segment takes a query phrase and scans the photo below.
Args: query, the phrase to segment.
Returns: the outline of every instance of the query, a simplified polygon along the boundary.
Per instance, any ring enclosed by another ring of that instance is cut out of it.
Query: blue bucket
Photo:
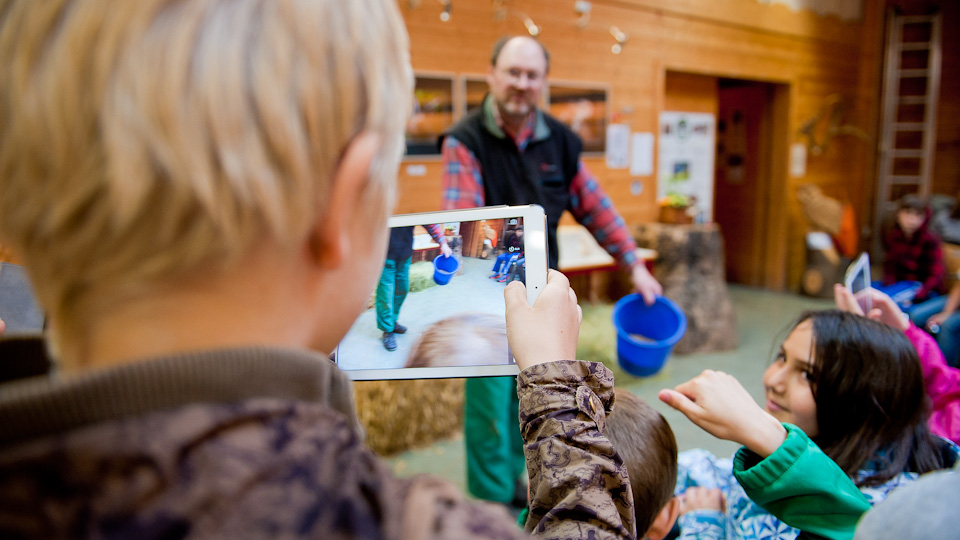
[[[674,346],[685,334],[687,322],[684,312],[672,301],[662,296],[657,296],[654,304],[650,307],[645,304],[641,295],[634,293],[621,298],[614,306],[612,317],[617,331],[617,351],[619,363],[624,370],[633,375],[642,377],[655,374],[662,368]]]
[[[452,277],[460,269],[460,262],[453,256],[446,257],[441,254],[433,259],[434,271],[433,280],[439,285],[445,285],[449,283]]]

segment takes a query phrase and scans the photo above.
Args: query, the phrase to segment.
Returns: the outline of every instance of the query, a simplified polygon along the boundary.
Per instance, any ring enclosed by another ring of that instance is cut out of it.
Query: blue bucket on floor
[[[446,257],[441,254],[433,259],[434,271],[433,280],[439,285],[445,285],[449,283],[452,277],[460,269],[460,262],[453,256]]]
[[[662,296],[657,296],[654,304],[650,307],[645,304],[641,295],[634,293],[621,298],[614,306],[612,317],[617,333],[617,352],[620,366],[630,374],[643,377],[655,374],[662,368],[674,346],[685,334],[687,322],[684,312],[672,301]]]

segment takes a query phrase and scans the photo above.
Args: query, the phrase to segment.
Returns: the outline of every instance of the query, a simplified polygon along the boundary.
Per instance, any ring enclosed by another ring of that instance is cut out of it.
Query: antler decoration
[[[834,137],[841,135],[852,135],[865,142],[871,142],[872,138],[863,130],[855,126],[842,123],[847,108],[840,94],[834,94],[827,97],[825,101],[816,114],[804,123],[797,132],[806,137],[809,152],[813,155],[820,155],[825,152],[829,144]],[[817,142],[817,126],[823,118],[829,116],[829,120],[821,142]]]

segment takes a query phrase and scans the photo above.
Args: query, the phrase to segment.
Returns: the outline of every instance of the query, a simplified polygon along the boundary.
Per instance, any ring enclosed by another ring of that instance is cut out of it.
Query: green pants
[[[393,332],[396,324],[398,315],[409,290],[409,273],[411,258],[401,261],[386,259],[376,290],[376,316],[378,328],[384,332]]]
[[[506,503],[513,501],[517,478],[526,475],[523,442],[519,427],[519,404],[515,377],[488,377],[484,378],[468,378],[465,383],[464,431],[466,454],[468,491],[476,498]]]

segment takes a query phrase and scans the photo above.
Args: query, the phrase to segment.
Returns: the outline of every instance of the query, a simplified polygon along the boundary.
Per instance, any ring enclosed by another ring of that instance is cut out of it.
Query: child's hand
[[[889,296],[875,289],[870,289],[869,293],[873,307],[869,313],[865,314],[851,291],[843,285],[835,284],[834,289],[835,302],[837,309],[858,315],[865,316],[873,320],[878,321],[901,331],[906,331],[909,326],[909,319]]]
[[[525,286],[520,281],[514,281],[507,286],[504,293],[506,308],[506,323],[508,341],[519,368],[523,370],[537,364],[554,361],[575,359],[577,342],[582,314],[574,291],[570,288],[568,279],[558,271],[550,270],[547,277],[547,283],[533,306],[528,305]]]
[[[942,326],[946,320],[953,312],[940,312],[933,315],[927,320],[926,325],[928,329],[934,325],[938,326]]]
[[[697,425],[715,437],[739,443],[762,457],[770,456],[786,439],[786,430],[779,421],[761,408],[734,377],[725,373],[706,369],[698,376],[677,386],[674,390],[665,389],[660,391],[659,397],[662,401],[681,412]]]
[[[714,510],[725,512],[725,499],[720,489],[699,487],[690,487],[681,495],[680,502],[681,500],[680,514],[684,514],[691,511],[703,509]]]

